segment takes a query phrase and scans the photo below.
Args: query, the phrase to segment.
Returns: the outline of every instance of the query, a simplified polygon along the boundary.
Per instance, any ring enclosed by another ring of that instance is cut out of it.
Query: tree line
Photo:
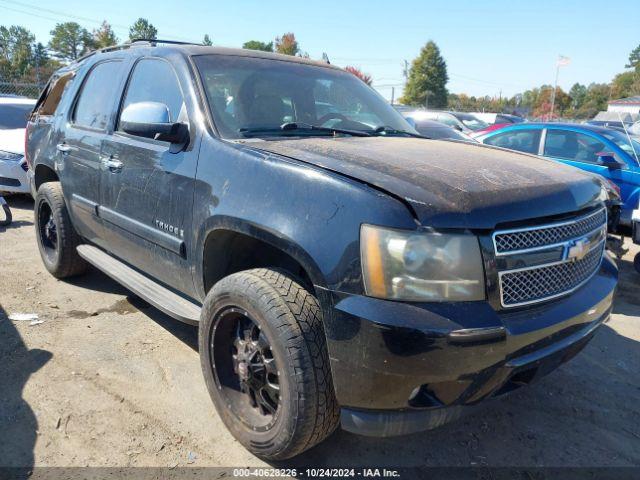
[[[99,28],[90,31],[75,22],[57,23],[50,33],[51,37],[47,45],[36,41],[35,36],[25,27],[15,25],[7,27],[0,25],[0,82],[27,83],[41,84],[57,69],[64,64],[76,60],[90,51],[115,45],[121,42],[106,19]],[[446,62],[435,42],[428,41],[405,73],[406,83],[403,97],[399,99],[400,103],[433,108],[446,108],[465,111],[521,112],[534,117],[543,117],[550,112],[553,94],[553,86],[545,85],[522,92],[511,97],[499,98],[488,96],[480,97],[451,93],[447,90],[448,76]],[[599,110],[605,110],[609,100],[636,95],[640,95],[640,45],[630,53],[626,71],[619,73],[608,83],[574,84],[567,93],[560,86],[556,89],[554,110],[559,117],[576,118],[592,118]],[[304,57],[310,57],[301,48],[294,33],[287,32],[271,41],[250,40],[242,44],[243,48]],[[145,18],[139,18],[129,28],[128,40],[157,38],[157,28]],[[369,85],[373,84],[371,76],[352,66],[347,66],[347,70]],[[207,33],[202,40],[203,45],[212,45],[211,37]],[[323,54],[323,59],[328,62],[327,54]]]
[[[434,41],[429,41],[421,50],[419,54],[413,61],[410,70],[406,73],[407,80],[403,96],[399,103],[432,108],[445,108],[464,111],[480,111],[513,113],[524,113],[534,117],[548,117],[554,101],[554,117],[582,119],[593,118],[600,110],[606,110],[608,101],[640,94],[640,45],[630,53],[628,63],[624,66],[627,70],[618,74],[608,83],[593,83],[586,85],[576,82],[567,93],[560,87],[556,87],[555,100],[552,100],[554,87],[550,85],[544,85],[517,94],[511,97],[499,98],[488,96],[480,97],[451,93],[447,89],[448,76],[446,63]]]
[[[36,41],[35,36],[25,27],[16,25],[8,26],[0,26],[0,82],[9,80],[13,82],[28,83],[42,83],[57,69],[64,64],[74,61],[91,51],[116,45],[121,41],[106,20],[99,27],[91,32],[76,22],[57,23],[50,33],[51,37],[47,45]],[[289,55],[308,57],[307,53],[302,51],[294,33],[288,32],[269,42],[251,40],[244,43],[243,48],[273,52]],[[157,39],[157,28],[145,18],[138,18],[129,29],[128,41],[139,39]],[[205,34],[201,44],[213,45],[210,35]]]

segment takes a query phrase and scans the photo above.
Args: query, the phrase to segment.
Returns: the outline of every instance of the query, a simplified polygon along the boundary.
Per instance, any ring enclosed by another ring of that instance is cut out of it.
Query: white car
[[[20,97],[7,96],[0,98],[0,193],[30,193],[30,189],[27,174],[28,166],[24,157],[24,141],[27,119],[37,100]]]

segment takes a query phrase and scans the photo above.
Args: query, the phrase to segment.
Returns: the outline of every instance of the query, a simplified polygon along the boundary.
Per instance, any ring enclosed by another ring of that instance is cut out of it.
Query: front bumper
[[[510,311],[496,311],[486,302],[426,304],[410,304],[331,292],[335,306],[326,325],[328,346],[336,395],[341,406],[343,429],[369,435],[398,435],[436,427],[460,415],[467,407],[488,398],[495,397],[538,379],[572,357],[586,345],[597,329],[609,316],[617,278],[617,267],[606,254],[599,270],[589,282],[571,295],[534,307]],[[470,333],[462,336],[452,333],[461,331]]]
[[[20,161],[8,160],[0,160],[0,192],[21,193],[29,193],[30,191],[29,181],[27,173],[23,167],[26,164],[24,159]]]

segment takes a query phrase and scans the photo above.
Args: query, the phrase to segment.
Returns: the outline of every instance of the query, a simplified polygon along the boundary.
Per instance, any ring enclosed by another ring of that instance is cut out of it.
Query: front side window
[[[572,131],[564,130],[548,129],[546,136],[544,154],[546,156],[589,163],[598,163],[598,154],[606,149],[605,144],[599,140],[588,135]]]
[[[117,79],[120,78],[122,63],[118,61],[110,61],[98,64],[88,73],[88,77],[85,80],[75,107],[73,118],[73,122],[78,125],[102,130],[106,128],[113,109],[114,98],[118,85]]]
[[[513,130],[495,135],[485,140],[484,143],[487,144],[532,154],[537,154],[540,140],[541,130],[527,129],[529,130]]]
[[[407,122],[376,92],[352,74],[331,68],[300,63],[256,58],[215,55],[204,55],[193,57],[202,79],[215,125],[223,138],[241,138],[249,136],[276,135],[288,134],[279,127],[286,123],[292,123],[371,132],[379,127],[415,132]],[[295,129],[295,135],[329,135],[330,133],[317,130],[300,131]]]
[[[185,117],[183,95],[176,75],[170,64],[163,60],[155,59],[142,59],[135,66],[128,85],[121,111],[131,104],[142,102],[157,102],[166,105],[169,111],[170,122],[177,122]]]

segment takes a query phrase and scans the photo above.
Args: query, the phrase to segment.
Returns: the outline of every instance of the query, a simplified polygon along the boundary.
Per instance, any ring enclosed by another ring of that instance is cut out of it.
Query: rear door
[[[117,117],[114,131],[103,142],[102,157],[117,166],[103,169],[102,173],[100,214],[104,221],[105,234],[111,253],[165,283],[183,292],[192,292],[193,284],[188,258],[193,202],[193,195],[198,153],[194,126],[190,124],[191,140],[186,147],[173,145],[167,142],[137,136],[121,131]],[[189,76],[179,77],[172,65],[164,58],[142,57],[133,66],[121,103],[120,112],[133,103],[146,102],[160,102],[168,107],[171,122],[183,122],[188,124],[193,115],[194,104],[185,101],[184,91],[189,91]]]
[[[97,214],[97,208],[100,201],[100,187],[102,162],[101,155],[102,143],[106,136],[107,129],[113,117],[123,71],[123,62],[117,59],[100,62],[93,66],[84,78],[82,85],[71,108],[67,124],[56,148],[56,167],[65,190],[75,227],[83,237],[103,245],[103,235],[102,224]]]

